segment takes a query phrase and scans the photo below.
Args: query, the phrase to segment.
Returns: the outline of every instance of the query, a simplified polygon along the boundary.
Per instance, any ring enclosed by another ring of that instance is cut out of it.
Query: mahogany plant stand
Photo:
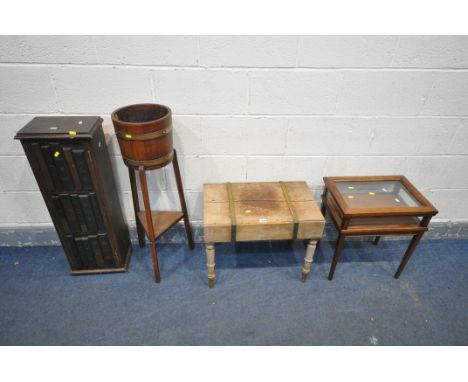
[[[176,151],[173,149],[172,114],[170,107],[158,104],[135,104],[122,107],[114,111],[111,116],[121,152],[123,161],[129,169],[129,173],[139,242],[140,248],[145,246],[145,233],[151,243],[151,253],[153,261],[155,278],[156,282],[160,283],[160,273],[155,242],[161,235],[183,218],[189,246],[192,250],[194,246],[186,205]],[[172,162],[182,211],[151,211],[146,175],[146,171],[159,169],[166,166]],[[139,171],[139,176],[145,210],[140,212],[137,185],[135,178],[135,171]]]
[[[129,167],[129,172],[135,216],[139,245],[142,249],[145,245],[145,233],[149,240],[151,245],[151,254],[153,262],[155,280],[158,284],[161,279],[156,247],[155,243],[158,238],[183,218],[188,244],[190,249],[194,249],[194,243],[185,200],[180,172],[178,163],[176,150],[173,150],[173,156],[172,160],[179,198],[182,211],[151,211],[150,202],[146,174],[146,170],[152,170],[155,168],[148,168],[142,165],[138,166],[138,169]],[[144,211],[140,211],[140,205],[138,196],[138,192],[135,173],[138,170],[144,206]]]

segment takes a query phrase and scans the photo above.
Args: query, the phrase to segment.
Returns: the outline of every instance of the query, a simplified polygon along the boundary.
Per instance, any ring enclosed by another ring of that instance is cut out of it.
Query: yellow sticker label
[[[349,186],[347,187],[349,190],[353,190],[354,188],[354,186]]]
[[[60,152],[59,151],[55,151],[54,153],[54,157],[57,158],[60,154]]]
[[[67,134],[72,135],[77,135],[77,132],[73,130],[71,130],[67,132],[69,133]]]
[[[132,135],[130,134],[125,134],[125,138],[132,138]]]
[[[369,195],[374,196],[375,194],[375,192],[369,192]]]
[[[354,199],[354,196],[352,195],[348,195],[347,198],[350,199]]]

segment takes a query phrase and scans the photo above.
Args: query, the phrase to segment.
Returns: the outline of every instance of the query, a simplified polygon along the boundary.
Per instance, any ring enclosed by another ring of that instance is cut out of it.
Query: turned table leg
[[[206,246],[206,258],[207,264],[206,262],[208,273],[208,283],[210,288],[214,288],[215,278],[215,274],[214,270],[215,266],[215,247],[213,243],[207,243]]]
[[[301,282],[305,282],[309,273],[310,273],[311,265],[313,261],[313,258],[315,253],[317,242],[316,240],[310,240],[307,246],[306,254],[304,260],[304,264],[302,270]]]

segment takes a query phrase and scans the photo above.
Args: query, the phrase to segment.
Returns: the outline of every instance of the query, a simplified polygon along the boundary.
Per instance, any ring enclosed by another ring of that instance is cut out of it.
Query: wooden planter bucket
[[[135,168],[143,166],[147,169],[154,169],[166,166],[173,160],[172,115],[170,108],[166,106],[155,104],[136,104],[123,107],[114,111],[111,115],[115,131],[119,144],[124,162],[127,166]]]

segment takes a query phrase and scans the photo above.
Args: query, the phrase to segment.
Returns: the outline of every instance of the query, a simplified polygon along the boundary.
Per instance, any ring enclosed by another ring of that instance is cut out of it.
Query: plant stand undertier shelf
[[[138,219],[144,230],[149,240],[155,239],[156,240],[163,234],[168,230],[174,226],[179,221],[184,218],[183,212],[179,211],[151,211],[151,215],[153,226],[153,230],[154,238],[151,238],[149,232],[149,228],[147,223],[146,214],[145,212],[137,212]]]

